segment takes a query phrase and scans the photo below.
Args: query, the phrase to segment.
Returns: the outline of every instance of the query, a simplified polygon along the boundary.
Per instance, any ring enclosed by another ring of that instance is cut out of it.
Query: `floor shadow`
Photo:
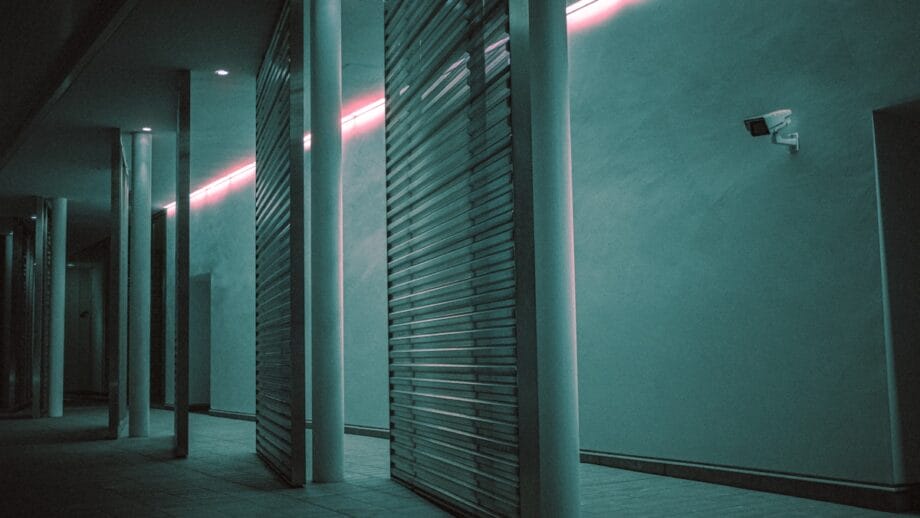
[[[44,430],[32,431],[29,435],[25,436],[18,434],[0,434],[0,439],[6,445],[19,445],[26,446],[75,443],[98,441],[107,439],[108,432],[107,428],[95,427],[91,428],[77,428],[61,430]]]

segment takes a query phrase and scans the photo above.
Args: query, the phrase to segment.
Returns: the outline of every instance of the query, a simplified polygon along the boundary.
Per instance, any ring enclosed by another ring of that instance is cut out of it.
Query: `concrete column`
[[[566,13],[566,0],[530,0],[530,49],[531,79],[533,194],[537,355],[537,376],[539,404],[539,461],[541,497],[540,516],[577,516],[579,512],[579,442],[576,343],[576,313],[572,179],[570,133]]]
[[[67,227],[67,200],[63,198],[53,198],[52,202],[51,221],[51,267],[49,272],[51,277],[50,310],[50,331],[48,377],[48,413],[49,417],[61,417],[63,413],[64,379],[64,345],[65,319],[67,243],[66,237]]]
[[[574,244],[567,49],[566,0],[510,0],[513,96],[512,117],[516,199],[515,222],[518,289],[518,341],[529,346],[518,348],[520,488],[522,516],[556,516],[577,517],[579,513],[579,443],[576,345]]]
[[[0,306],[0,352],[0,400],[0,408],[7,408],[12,406],[12,389],[11,378],[13,370],[12,366],[14,359],[11,341],[12,335],[11,331],[12,309],[12,278],[13,244],[14,235],[9,233],[3,236],[3,251],[2,306]]]
[[[129,436],[134,437],[145,437],[149,435],[150,395],[150,328],[151,306],[151,185],[152,163],[152,134],[145,132],[133,133],[133,142],[129,220],[129,276],[130,280],[129,303]]]
[[[343,303],[343,233],[341,105],[342,101],[341,48],[341,0],[318,0],[311,2],[310,42],[311,46],[311,123],[312,127],[311,174],[312,354],[313,476],[315,482],[334,482],[344,480],[344,380],[343,357],[344,342]]]

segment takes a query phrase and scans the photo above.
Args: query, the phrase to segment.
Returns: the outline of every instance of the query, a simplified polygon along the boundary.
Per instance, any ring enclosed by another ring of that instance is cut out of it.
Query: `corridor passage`
[[[350,516],[435,517],[448,515],[388,478],[388,441],[353,435],[346,435],[346,482],[330,484],[308,484],[305,488],[291,489],[275,478],[254,453],[254,423],[195,414],[191,416],[190,458],[180,461],[171,457],[172,412],[152,410],[150,438],[105,440],[106,408],[101,404],[69,404],[63,418],[38,420],[9,418],[0,419],[0,499],[4,518],[23,517],[216,517],[295,516],[328,517]],[[847,517],[901,516],[823,502],[582,464],[582,510],[585,517],[620,516],[655,517],[677,516],[750,517],[760,516]]]

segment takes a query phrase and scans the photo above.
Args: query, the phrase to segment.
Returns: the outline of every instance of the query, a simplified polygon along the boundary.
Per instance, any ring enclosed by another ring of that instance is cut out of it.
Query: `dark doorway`
[[[189,405],[191,410],[205,411],[210,408],[211,337],[211,274],[202,274],[191,277],[189,295],[190,304],[189,311]]]
[[[151,248],[151,325],[151,355],[150,396],[152,405],[162,407],[165,403],[165,368],[166,364],[165,321],[166,265],[166,229],[167,219],[165,209],[155,213],[152,219]]]

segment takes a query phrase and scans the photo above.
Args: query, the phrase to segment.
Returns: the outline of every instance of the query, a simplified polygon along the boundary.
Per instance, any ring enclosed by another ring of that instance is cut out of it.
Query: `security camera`
[[[799,142],[798,133],[792,133],[786,136],[780,135],[779,131],[790,124],[792,116],[792,111],[788,109],[781,109],[760,116],[749,118],[744,120],[744,124],[746,128],[753,137],[771,135],[771,139],[774,144],[784,145],[789,147],[789,153],[796,153],[799,149]]]

